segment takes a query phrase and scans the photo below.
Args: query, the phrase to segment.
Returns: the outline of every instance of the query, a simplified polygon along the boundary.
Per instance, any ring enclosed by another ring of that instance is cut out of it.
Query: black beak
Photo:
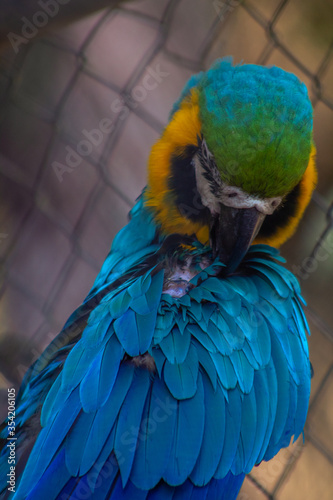
[[[222,263],[226,264],[226,272],[229,274],[236,270],[251,244],[258,233],[265,217],[265,215],[261,213],[255,208],[250,208],[238,209],[220,204],[221,212],[213,218],[210,229],[210,243],[214,257],[218,256]]]

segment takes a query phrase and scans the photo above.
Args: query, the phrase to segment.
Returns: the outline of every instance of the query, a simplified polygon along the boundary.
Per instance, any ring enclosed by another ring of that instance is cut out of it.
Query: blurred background
[[[11,1],[0,0],[0,252],[1,256],[0,335],[0,416],[6,416],[7,387],[18,386],[26,370],[59,331],[69,315],[86,296],[117,232],[127,222],[127,214],[145,184],[146,163],[150,149],[165,125],[172,105],[190,75],[210,65],[218,57],[232,55],[235,62],[277,65],[298,75],[307,85],[315,110],[314,130],[319,176],[318,187],[296,236],[281,249],[288,266],[298,277],[308,306],[307,315],[311,329],[310,348],[314,374],[309,414],[305,430],[305,441],[300,439],[270,462],[258,466],[247,479],[240,494],[239,499],[312,500],[331,500],[333,492],[333,117],[333,0],[135,0],[126,2],[71,0]]]

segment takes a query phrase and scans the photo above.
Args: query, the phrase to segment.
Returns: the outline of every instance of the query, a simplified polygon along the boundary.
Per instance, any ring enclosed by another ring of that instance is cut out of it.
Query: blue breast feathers
[[[208,499],[213,497],[212,489],[226,491],[225,482],[241,479],[234,489],[236,495],[244,474],[250,472],[253,466],[274,456],[282,446],[287,446],[292,436],[298,437],[304,426],[310,390],[310,367],[306,337],[307,325],[302,309],[299,287],[296,278],[278,263],[280,258],[275,250],[263,245],[251,246],[240,274],[221,279],[216,276],[222,264],[215,262],[193,278],[188,293],[178,299],[163,293],[164,271],[158,264],[128,277],[109,290],[108,286],[158,249],[158,244],[146,244],[153,239],[153,223],[146,241],[132,240],[137,245],[121,259],[117,257],[117,241],[85,304],[92,300],[96,302],[81,336],[74,343],[71,337],[63,341],[64,359],[58,355],[39,372],[39,389],[52,371],[53,378],[41,410],[41,429],[14,499],[75,498],[75,489],[84,484],[92,498],[148,498],[191,498],[198,487],[203,487]],[[33,389],[33,377],[23,393],[19,419],[22,423],[31,416],[31,407],[24,404],[26,394]],[[82,309],[67,322],[67,329],[79,321],[83,314]],[[182,485],[183,496],[172,496],[176,486]]]

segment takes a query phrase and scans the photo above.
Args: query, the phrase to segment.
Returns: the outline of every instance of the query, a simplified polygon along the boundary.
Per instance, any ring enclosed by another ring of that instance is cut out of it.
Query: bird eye
[[[279,200],[272,200],[271,203],[271,207],[275,209],[280,203]]]

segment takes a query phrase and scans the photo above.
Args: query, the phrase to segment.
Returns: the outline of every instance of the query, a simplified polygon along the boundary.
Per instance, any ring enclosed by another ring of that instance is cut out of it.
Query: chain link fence
[[[14,31],[8,30],[0,61],[0,175],[1,179],[0,216],[1,287],[0,306],[0,414],[5,417],[7,388],[19,385],[26,369],[58,332],[69,315],[85,297],[109,249],[113,237],[127,221],[127,213],[145,184],[146,163],[150,148],[166,124],[168,113],[187,79],[192,73],[208,67],[218,57],[233,55],[235,62],[277,65],[298,75],[307,84],[315,111],[314,129],[318,153],[319,184],[296,236],[281,249],[289,267],[297,276],[308,304],[307,313],[311,328],[310,349],[314,373],[309,414],[305,430],[305,440],[300,439],[270,462],[261,464],[244,483],[239,499],[313,500],[333,498],[333,327],[332,310],[333,288],[333,43],[333,2],[322,0],[228,0],[145,0],[120,3],[70,24],[54,28],[53,21],[66,3],[70,13],[70,1],[44,0],[29,17],[18,13]]]

